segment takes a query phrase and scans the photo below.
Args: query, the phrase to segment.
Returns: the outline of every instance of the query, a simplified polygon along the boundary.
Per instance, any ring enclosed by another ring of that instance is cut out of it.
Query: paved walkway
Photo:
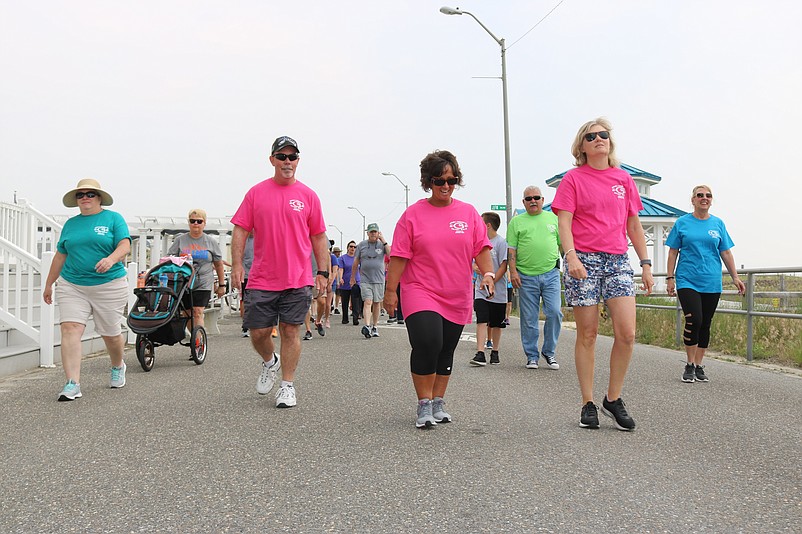
[[[467,340],[460,345],[447,401],[455,422],[426,431],[413,427],[415,401],[408,373],[408,344],[403,326],[380,327],[381,338],[365,340],[352,325],[335,324],[326,337],[303,342],[304,353],[297,381],[298,408],[277,410],[272,397],[254,393],[259,363],[247,340],[240,337],[238,318],[222,320],[222,334],[210,337],[210,353],[204,366],[195,366],[184,347],[159,347],[154,371],[145,374],[129,350],[127,386],[120,390],[108,389],[108,358],[86,359],[82,375],[83,399],[66,403],[55,402],[63,380],[62,370],[40,370],[0,381],[1,532],[325,532],[792,532],[799,532],[802,521],[802,480],[800,415],[802,378],[718,360],[707,361],[710,384],[681,384],[681,353],[639,345],[623,395],[639,427],[633,434],[616,431],[606,417],[597,431],[578,428],[580,401],[572,357],[574,331],[564,330],[558,352],[561,370],[525,370],[517,326],[506,330],[500,366],[469,367],[475,346]],[[596,391],[597,403],[603,396],[610,339],[599,338]]]

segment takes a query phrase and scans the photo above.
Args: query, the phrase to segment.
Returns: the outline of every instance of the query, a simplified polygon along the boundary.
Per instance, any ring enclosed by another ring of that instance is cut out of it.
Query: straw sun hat
[[[63,203],[65,207],[77,207],[77,200],[75,195],[78,190],[85,189],[92,189],[100,195],[101,202],[101,206],[108,206],[113,204],[113,199],[111,195],[103,190],[102,189],[98,181],[90,178],[84,178],[79,181],[76,187],[65,194],[63,198]]]

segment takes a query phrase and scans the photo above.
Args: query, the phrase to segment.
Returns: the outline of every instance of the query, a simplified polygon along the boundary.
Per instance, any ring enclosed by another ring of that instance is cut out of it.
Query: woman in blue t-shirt
[[[111,360],[111,388],[122,388],[125,384],[125,365],[123,358],[125,339],[122,333],[122,323],[129,293],[124,260],[130,250],[130,237],[127,224],[120,214],[101,208],[113,204],[112,196],[104,191],[96,180],[87,178],[79,181],[77,187],[64,194],[63,203],[65,207],[79,207],[80,214],[69,219],[62,229],[56,252],[43,289],[43,299],[47,305],[52,304],[54,283],[59,306],[61,341],[61,360],[67,381],[59,396],[58,401],[70,401],[80,397],[81,338],[89,317],[93,317],[96,332],[101,335]]]
[[[687,358],[682,381],[691,383],[695,381],[709,382],[702,361],[709,344],[710,328],[722,290],[721,266],[723,261],[740,295],[745,294],[745,286],[738,276],[733,255],[730,250],[734,245],[722,220],[709,213],[713,198],[711,187],[700,184],[693,189],[691,200],[694,211],[679,218],[674,225],[665,243],[670,247],[668,256],[666,281],[668,295],[677,295],[685,316],[684,342]]]

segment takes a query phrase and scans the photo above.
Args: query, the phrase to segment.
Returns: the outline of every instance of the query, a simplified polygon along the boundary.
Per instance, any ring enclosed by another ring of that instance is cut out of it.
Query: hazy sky
[[[404,187],[382,171],[395,173],[411,187],[410,203],[425,196],[419,185],[419,162],[431,149],[449,149],[458,156],[467,184],[455,197],[474,204],[480,212],[505,201],[501,90],[500,75],[500,47],[470,16],[445,16],[437,10],[449,0],[371,1],[51,1],[0,0],[0,200],[11,201],[15,192],[48,214],[72,214],[59,200],[82,177],[95,177],[115,198],[114,208],[125,216],[184,215],[192,207],[204,207],[211,217],[232,215],[249,186],[273,174],[267,158],[272,140],[283,133],[298,140],[302,155],[298,176],[321,195],[327,221],[343,231],[345,240],[361,236],[362,219],[354,205],[389,236],[404,206]],[[802,203],[798,158],[802,126],[802,3],[797,0],[564,1],[544,22],[518,42],[560,0],[472,1],[450,5],[472,12],[507,44],[513,198],[517,209],[525,185],[539,185],[551,201],[554,192],[544,181],[571,167],[570,145],[580,124],[601,115],[612,121],[622,161],[663,177],[651,196],[687,211],[692,186],[705,182],[715,191],[713,213],[723,218],[735,242],[735,263],[749,267],[802,266],[799,207]]]

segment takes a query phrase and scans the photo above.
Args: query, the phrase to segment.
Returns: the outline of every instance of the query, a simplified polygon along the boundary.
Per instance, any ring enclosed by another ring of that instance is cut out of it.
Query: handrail
[[[799,295],[798,291],[775,291],[767,292],[755,291],[756,280],[754,276],[764,274],[791,274],[802,273],[802,267],[784,267],[780,268],[768,268],[738,269],[737,274],[746,276],[746,291],[744,297],[747,309],[730,309],[719,307],[715,313],[739,315],[746,316],[747,324],[747,343],[746,352],[748,361],[753,361],[753,337],[754,331],[753,318],[758,317],[764,317],[802,320],[802,314],[764,311],[758,310],[755,301],[755,297],[781,295],[788,296]],[[655,297],[662,297],[675,300],[675,305],[671,306],[655,304],[636,303],[636,307],[644,309],[655,309],[676,310],[675,323],[676,341],[679,346],[681,342],[681,333],[683,326],[682,311],[678,299],[663,292],[651,294]],[[652,275],[656,279],[664,279],[667,273],[656,273]],[[723,294],[738,294],[730,290],[721,292]],[[723,271],[722,276],[729,275],[727,271]],[[640,276],[636,276],[636,280],[640,280]],[[637,293],[643,295],[642,290]]]

